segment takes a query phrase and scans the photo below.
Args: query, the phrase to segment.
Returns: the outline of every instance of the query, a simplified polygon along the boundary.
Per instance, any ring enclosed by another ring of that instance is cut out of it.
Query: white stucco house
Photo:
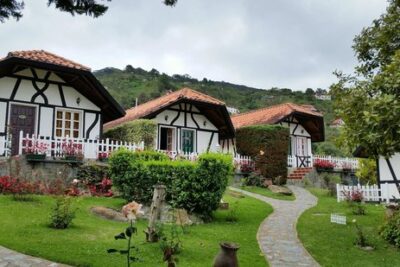
[[[96,140],[102,136],[103,124],[124,116],[125,112],[121,107],[111,96],[94,76],[88,67],[48,52],[41,50],[11,52],[0,60],[0,155],[4,154],[6,150],[5,144],[11,143],[11,155],[16,155],[19,150],[20,133],[40,136],[49,142],[54,139],[65,137]]]
[[[189,88],[185,88],[170,93],[127,110],[125,116],[105,124],[105,130],[113,128],[130,121],[138,119],[152,119],[156,121],[158,126],[156,136],[155,149],[165,151],[191,153],[202,153],[208,151],[220,151],[221,147],[220,144],[226,142],[233,151],[234,147],[233,141],[234,135],[234,129],[225,103],[212,97]]]
[[[299,105],[291,103],[286,103],[259,109],[232,116],[232,121],[235,128],[236,129],[246,126],[268,124],[279,124],[288,127],[290,131],[290,135],[289,158],[288,163],[289,167],[300,168],[309,167],[313,167],[313,161],[312,142],[320,142],[324,141],[324,124],[323,115],[310,105]]]

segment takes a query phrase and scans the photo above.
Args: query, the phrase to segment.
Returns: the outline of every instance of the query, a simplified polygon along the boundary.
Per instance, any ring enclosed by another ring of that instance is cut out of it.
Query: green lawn
[[[125,241],[114,241],[113,236],[121,232],[127,225],[123,223],[109,221],[92,215],[89,210],[92,206],[104,206],[118,208],[124,204],[122,199],[91,198],[76,198],[74,205],[79,207],[72,228],[65,230],[55,230],[48,227],[48,220],[54,201],[50,196],[35,196],[33,202],[18,202],[13,200],[8,196],[0,196],[0,245],[31,255],[76,266],[124,266],[124,259],[118,255],[110,255],[105,252],[109,248],[125,248]],[[265,258],[261,255],[256,238],[256,233],[260,223],[273,210],[270,206],[260,201],[248,197],[237,199],[230,196],[225,196],[225,201],[232,203],[238,201],[237,213],[239,217],[239,221],[235,223],[228,223],[225,219],[229,211],[217,211],[213,223],[189,227],[188,232],[182,236],[183,250],[179,256],[179,266],[211,266],[214,257],[219,251],[219,241],[234,241],[241,245],[238,255],[241,266],[266,266]],[[146,226],[146,221],[138,221],[138,234],[134,239],[140,250],[139,256],[143,261],[135,266],[164,266],[159,244],[144,243],[145,236],[143,232]]]
[[[388,266],[400,266],[400,251],[388,245],[378,234],[379,228],[384,220],[384,206],[372,204],[367,204],[367,215],[363,216],[356,216],[352,214],[351,210],[345,202],[337,203],[336,198],[327,196],[327,192],[320,189],[310,189],[310,191],[320,199],[317,206],[306,211],[299,219],[297,226],[298,234],[305,247],[322,266]],[[353,245],[356,235],[355,226],[351,222],[354,218],[362,226],[368,238],[377,249],[371,252],[363,251]],[[330,213],[340,213],[347,216],[348,225],[330,224]]]
[[[293,195],[289,196],[281,194],[275,193],[266,188],[259,187],[255,186],[236,186],[236,187],[244,190],[262,195],[268,197],[283,200],[295,200],[295,196]]]

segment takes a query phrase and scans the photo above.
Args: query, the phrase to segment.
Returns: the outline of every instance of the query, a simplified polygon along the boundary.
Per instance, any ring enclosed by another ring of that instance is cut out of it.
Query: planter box
[[[81,162],[82,160],[82,158],[77,156],[64,156],[64,160],[74,162]]]
[[[25,156],[27,161],[42,161],[46,159],[46,154],[26,154]]]
[[[334,168],[324,168],[316,167],[317,172],[330,172],[334,170]]]

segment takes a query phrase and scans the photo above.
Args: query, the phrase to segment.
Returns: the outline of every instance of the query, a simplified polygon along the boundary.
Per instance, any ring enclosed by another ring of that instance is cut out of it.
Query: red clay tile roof
[[[57,65],[70,68],[88,71],[90,71],[90,68],[70,60],[54,54],[43,50],[28,50],[26,51],[17,51],[9,52],[6,58],[3,58],[2,60],[13,57],[36,61],[45,63]]]
[[[322,117],[323,115],[316,110],[312,105],[299,105],[291,103],[285,103],[252,111],[245,113],[235,115],[231,117],[233,125],[237,129],[246,126],[264,124],[274,124],[278,122],[284,118],[296,112],[310,115]]]
[[[208,103],[214,105],[225,106],[225,103],[219,100],[212,97],[189,88],[184,88],[179,90],[165,95],[132,108],[126,110],[126,115],[119,119],[110,122],[104,125],[105,130],[109,129],[130,121],[137,119],[143,118],[161,109],[169,106],[180,100],[184,99],[189,100]]]

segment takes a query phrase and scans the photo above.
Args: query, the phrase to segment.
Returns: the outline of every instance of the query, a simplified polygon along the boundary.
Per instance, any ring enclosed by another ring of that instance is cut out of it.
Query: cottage
[[[156,138],[156,149],[166,151],[171,151],[189,153],[200,153],[208,151],[216,151],[220,149],[220,143],[226,141],[232,150],[234,146],[232,142],[234,135],[234,129],[225,103],[212,97],[188,88],[182,89],[165,95],[127,110],[125,116],[121,118],[105,124],[105,130],[113,128],[127,122],[139,119],[153,119],[157,122],[158,126]]]
[[[236,129],[246,126],[265,124],[278,124],[289,127],[290,131],[291,144],[289,148],[289,167],[312,167],[312,142],[320,142],[324,141],[324,124],[323,115],[310,105],[298,105],[291,103],[285,103],[232,116],[232,120],[233,124]]]
[[[23,51],[11,52],[4,58],[0,60],[0,156],[4,154],[9,143],[5,140],[11,140],[11,154],[15,155],[19,153],[20,133],[39,135],[48,140],[65,137],[87,139],[97,139],[101,137],[104,123],[117,119],[123,116],[125,112],[94,76],[88,67],[48,52],[41,50],[34,50],[30,51]]]

